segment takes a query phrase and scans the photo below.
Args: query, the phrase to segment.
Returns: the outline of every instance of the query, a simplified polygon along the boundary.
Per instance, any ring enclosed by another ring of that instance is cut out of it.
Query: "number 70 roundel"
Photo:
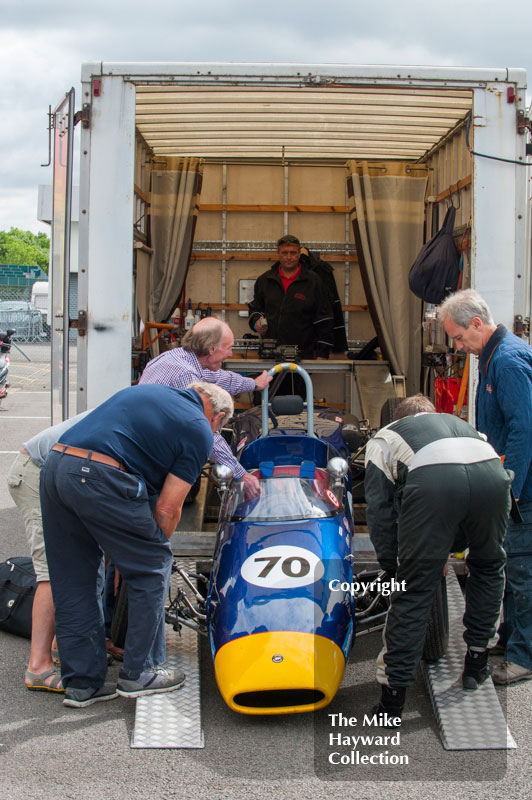
[[[289,545],[277,545],[257,551],[248,557],[241,566],[241,576],[249,583],[266,588],[294,588],[314,583],[322,578],[324,571],[323,563],[317,555],[311,551],[297,546]]]

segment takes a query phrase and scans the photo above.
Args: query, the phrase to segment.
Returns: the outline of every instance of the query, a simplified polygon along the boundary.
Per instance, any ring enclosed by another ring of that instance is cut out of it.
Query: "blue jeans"
[[[41,499],[44,533],[55,611],[56,631],[61,661],[63,686],[98,689],[103,685],[107,670],[104,618],[101,595],[102,587],[100,572],[103,552],[107,553],[128,584],[128,628],[121,677],[135,679],[143,669],[165,661],[165,601],[171,569],[172,557],[169,541],[155,521],[143,482],[134,476],[109,466],[52,451],[41,471]]]
[[[112,639],[111,632],[115,603],[117,599],[114,594],[115,564],[109,560],[105,573],[105,580],[103,594],[103,608],[106,639]],[[160,633],[154,639],[152,647],[145,660],[144,669],[159,665],[166,661],[166,647],[165,642],[166,634],[166,630],[162,624]],[[168,596],[169,584],[166,589],[166,594]]]
[[[518,505],[524,523],[515,523],[510,518],[504,545],[507,555],[506,576],[507,580],[504,601],[504,620],[500,629],[500,638],[506,645],[506,659],[528,669],[532,669],[532,502]]]
[[[115,602],[114,588],[115,566],[110,560],[106,569],[104,590],[103,595],[103,604],[105,628],[106,638],[111,638],[111,628]]]

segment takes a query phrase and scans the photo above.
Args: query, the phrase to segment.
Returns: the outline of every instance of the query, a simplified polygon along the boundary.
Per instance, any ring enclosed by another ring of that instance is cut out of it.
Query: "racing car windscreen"
[[[251,497],[245,482],[238,482],[232,486],[224,511],[224,518],[233,522],[247,521],[253,522],[290,521],[294,520],[323,518],[337,515],[342,507],[341,491],[333,491],[320,479],[306,479],[298,477],[279,475],[260,480],[260,494]]]

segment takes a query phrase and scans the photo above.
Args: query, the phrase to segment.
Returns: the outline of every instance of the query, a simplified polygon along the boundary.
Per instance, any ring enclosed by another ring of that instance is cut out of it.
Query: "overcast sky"
[[[80,65],[86,61],[224,61],[442,65],[526,68],[532,76],[532,6],[529,0],[456,0],[420,2],[416,0],[223,0],[148,0],[92,0],[83,4],[76,0],[0,0],[0,96],[1,178],[0,231],[12,227],[49,232],[49,227],[37,221],[37,185],[52,182],[51,168],[40,168],[48,159],[47,112],[72,85],[76,91],[76,108],[80,108]]]

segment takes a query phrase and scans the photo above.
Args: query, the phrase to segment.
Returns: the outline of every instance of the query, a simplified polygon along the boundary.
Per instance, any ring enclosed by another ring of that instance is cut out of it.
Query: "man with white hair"
[[[61,435],[41,470],[41,502],[45,543],[52,590],[65,705],[78,708],[121,696],[132,697],[179,689],[185,678],[184,673],[165,664],[165,599],[173,559],[169,541],[179,521],[184,500],[212,449],[213,435],[234,411],[231,396],[218,385],[196,382],[185,391],[159,385],[132,386],[118,392]],[[100,565],[105,551],[128,584],[129,621],[122,666],[117,687],[105,683],[107,668],[104,621],[100,601]]]
[[[456,349],[479,356],[478,370],[479,376],[476,398],[476,425],[504,461],[504,466],[515,473],[512,489],[517,502],[509,522],[504,545],[507,556],[506,574],[507,578],[504,606],[504,622],[500,630],[499,644],[505,648],[505,660],[494,668],[493,681],[504,686],[532,677],[532,348],[524,341],[510,332],[502,325],[496,325],[484,299],[475,290],[467,289],[450,295],[439,308],[439,316],[449,337],[453,339]]]
[[[273,379],[264,371],[254,379],[242,376],[234,372],[221,369],[223,361],[231,356],[234,338],[231,328],[224,322],[213,317],[209,317],[197,322],[186,334],[180,347],[165,352],[150,361],[144,370],[139,381],[139,385],[157,383],[184,390],[194,381],[202,381],[219,385],[232,396],[243,392],[262,391]],[[215,432],[213,449],[211,455],[214,461],[225,465],[231,468],[235,480],[243,480],[258,489],[258,480],[242,467],[219,432]]]

